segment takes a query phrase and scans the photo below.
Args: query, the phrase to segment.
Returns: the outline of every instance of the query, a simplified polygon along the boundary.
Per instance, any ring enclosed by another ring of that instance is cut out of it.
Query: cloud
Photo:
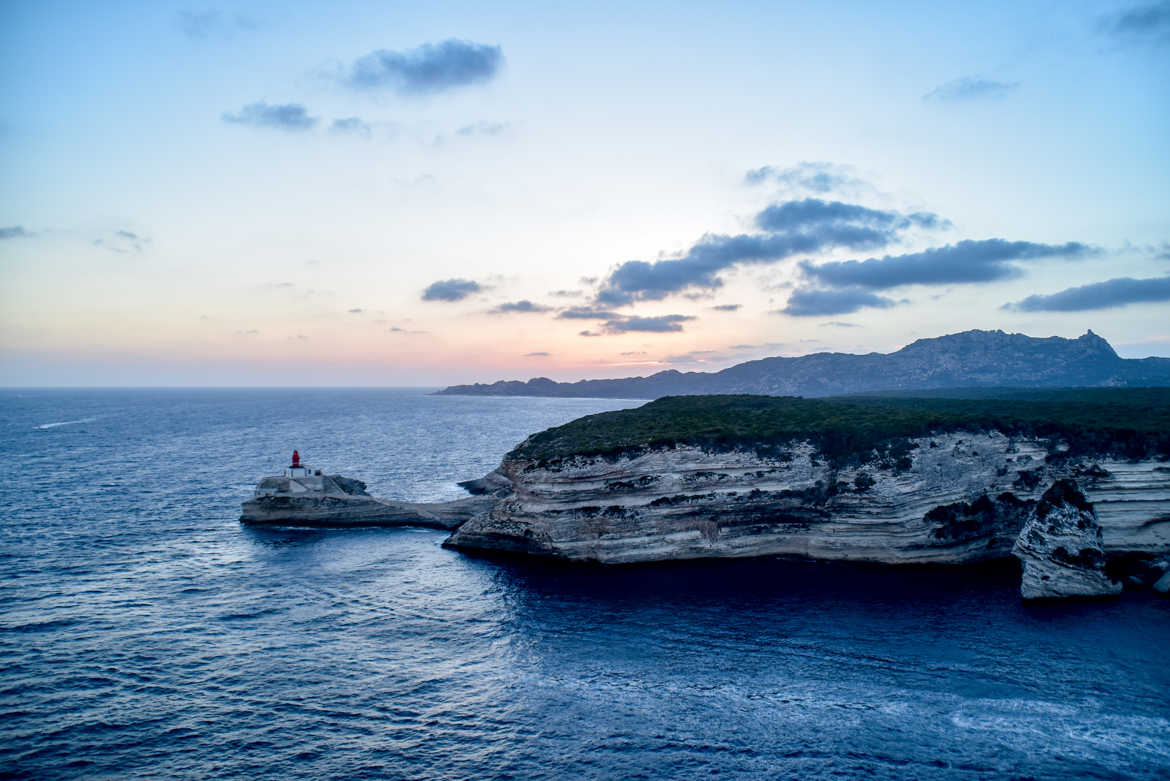
[[[362,314],[364,310],[361,308],[352,308],[346,311],[350,314]]]
[[[710,308],[715,311],[730,312],[737,311],[742,308],[742,304],[725,304],[721,305],[717,305]]]
[[[984,240],[968,240],[920,252],[865,260],[836,261],[815,265],[808,261],[801,262],[800,267],[806,277],[832,287],[857,287],[878,290],[910,284],[942,284],[987,282],[1020,276],[1021,272],[1012,262],[1056,257],[1079,258],[1094,254],[1098,250],[1077,241],[1054,245],[996,238]]]
[[[579,332],[579,336],[586,337],[598,337],[603,334],[596,332],[588,330],[584,330]]]
[[[830,225],[806,232],[765,235],[705,235],[680,258],[653,262],[629,261],[618,266],[604,282],[596,297],[601,305],[620,306],[643,300],[660,300],[671,294],[683,292],[689,288],[716,289],[724,284],[715,274],[739,264],[753,264],[773,262],[800,253],[809,253],[843,244],[852,248],[882,246],[887,240],[886,233],[862,226]]]
[[[524,354],[523,357],[549,357],[551,353],[542,351],[532,352]]]
[[[765,234],[731,236],[706,234],[679,258],[650,262],[634,260],[619,265],[602,284],[595,301],[602,306],[623,306],[642,300],[659,300],[669,295],[683,293],[708,293],[724,284],[716,274],[737,265],[775,262],[799,253],[811,253],[841,247],[857,250],[881,248],[897,240],[899,231],[912,227],[941,228],[950,226],[949,222],[932,213],[921,212],[905,215],[898,212],[873,209],[855,204],[808,198],[769,205],[755,217],[756,224]]]
[[[497,75],[503,61],[501,47],[451,39],[437,44],[426,44],[409,51],[376,50],[356,60],[343,82],[357,89],[391,89],[403,95],[435,94],[460,87],[488,82]]]
[[[11,226],[9,227],[0,228],[0,240],[19,238],[28,238],[36,235],[26,230],[23,226]]]
[[[525,299],[513,302],[502,303],[491,310],[491,314],[524,313],[538,313],[550,311],[549,307],[537,304]]]
[[[767,165],[747,171],[743,181],[749,185],[757,185],[771,181],[797,189],[823,194],[844,189],[849,190],[868,186],[864,181],[853,175],[851,167],[825,162],[813,162],[803,161],[795,166],[783,168]]]
[[[475,123],[463,126],[456,130],[457,135],[466,137],[471,136],[497,136],[506,132],[510,127],[509,123],[502,122],[480,121]]]
[[[850,225],[884,231],[900,230],[913,226],[929,228],[950,227],[950,222],[932,213],[918,212],[908,215],[902,215],[894,211],[877,210],[855,204],[810,198],[769,205],[755,217],[755,224],[762,230],[773,232],[806,230],[826,226],[839,226],[843,228]]]
[[[371,131],[371,126],[359,117],[353,116],[354,117],[338,118],[333,120],[330,126],[330,131],[336,133],[345,133],[365,136],[369,136]]]
[[[236,31],[253,31],[259,28],[259,23],[248,17],[237,14],[229,17],[216,10],[195,11],[181,10],[178,14],[178,26],[185,36],[193,40],[205,40],[213,37],[230,38]]]
[[[583,291],[579,290],[557,290],[555,291],[550,291],[549,294],[551,297],[564,298],[573,298],[583,296]]]
[[[139,241],[139,236],[132,232],[124,230],[118,230],[114,232],[115,236],[133,241]]]
[[[1157,44],[1170,44],[1170,2],[1164,0],[1161,2],[1138,4],[1101,19],[1099,26],[1102,31],[1128,42],[1141,42]]]
[[[464,299],[471,295],[482,291],[483,287],[475,281],[463,279],[448,279],[434,282],[423,291],[422,301],[439,301],[452,302]]]
[[[791,294],[785,307],[779,313],[797,316],[820,316],[852,313],[864,308],[886,308],[896,305],[893,300],[879,296],[865,290],[853,288],[841,290],[825,290],[805,288],[798,288]]]
[[[1005,82],[973,77],[962,77],[940,85],[923,95],[923,100],[930,102],[945,102],[1003,98],[1020,87],[1019,82]]]
[[[1067,289],[1050,295],[1032,295],[1018,302],[1006,304],[1001,308],[1005,310],[1025,312],[1053,311],[1062,312],[1093,310],[1122,307],[1129,304],[1170,301],[1170,276],[1141,279],[1124,277]]]
[[[589,307],[574,307],[560,312],[557,317],[560,319],[585,319],[602,320],[617,319],[623,317],[621,314],[606,310]]]
[[[820,324],[823,327],[850,328],[854,328],[861,327],[856,324],[840,321],[830,321]]]
[[[318,123],[319,119],[308,115],[305,106],[298,104],[288,104],[272,105],[262,101],[247,105],[235,114],[225,112],[222,116],[223,121],[230,123],[294,131],[305,131],[311,129]]]
[[[610,334],[618,334],[630,332],[653,332],[658,333],[683,331],[681,323],[695,319],[695,317],[675,314],[661,316],[649,317],[629,317],[621,319],[608,321],[603,324],[603,331]]]

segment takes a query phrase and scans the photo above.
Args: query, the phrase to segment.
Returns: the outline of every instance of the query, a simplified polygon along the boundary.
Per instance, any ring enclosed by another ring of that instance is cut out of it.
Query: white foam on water
[[[34,430],[46,430],[64,426],[94,422],[99,419],[99,416],[67,421],[48,423],[34,426]]]

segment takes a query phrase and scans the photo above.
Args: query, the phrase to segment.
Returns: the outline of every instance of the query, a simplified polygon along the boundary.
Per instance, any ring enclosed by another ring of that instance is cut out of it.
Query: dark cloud
[[[1100,23],[1101,30],[1127,42],[1142,42],[1158,44],[1170,44],[1170,2],[1163,0],[1162,2],[1146,3],[1135,5],[1102,19]]]
[[[675,314],[661,316],[649,317],[629,317],[618,320],[611,320],[603,323],[603,329],[606,333],[617,334],[632,332],[678,332],[683,330],[681,323],[695,319],[694,317]]]
[[[272,105],[262,101],[247,105],[235,114],[225,112],[222,116],[224,122],[294,131],[305,131],[314,127],[320,120],[316,117],[309,116],[304,106],[299,104],[288,104]]]
[[[852,189],[866,185],[864,181],[852,175],[850,167],[824,162],[809,162],[805,161],[791,167],[781,168],[767,165],[747,171],[744,180],[746,184],[756,185],[771,181],[794,188],[822,194],[844,189]]]
[[[344,133],[368,136],[371,130],[371,126],[359,117],[355,117],[338,118],[333,120],[330,126],[330,131],[336,133]]]
[[[610,311],[589,307],[574,307],[560,312],[557,317],[560,319],[582,319],[603,320],[620,319],[623,315]]]
[[[827,225],[807,232],[766,235],[705,235],[680,258],[653,262],[629,261],[618,266],[604,282],[596,297],[601,305],[620,306],[643,300],[660,300],[671,294],[682,292],[689,288],[718,288],[723,284],[716,274],[738,264],[752,264],[773,262],[800,253],[809,253],[844,244],[852,248],[882,246],[886,240],[886,233],[869,228],[849,225]]]
[[[532,352],[524,354],[523,357],[549,357],[551,353],[542,351]]]
[[[0,240],[6,239],[23,238],[31,237],[35,235],[21,226],[11,226],[9,227],[0,228]]]
[[[497,136],[507,131],[510,127],[509,123],[485,121],[480,121],[475,123],[463,126],[457,129],[456,134],[462,136]]]
[[[501,47],[453,39],[436,44],[426,44],[409,51],[377,50],[356,60],[344,81],[352,87],[364,89],[389,88],[401,94],[416,95],[437,93],[456,88],[490,81],[498,73],[503,61]]]
[[[641,300],[659,300],[673,294],[707,294],[724,284],[716,274],[737,265],[775,262],[796,254],[811,253],[841,247],[857,250],[876,249],[897,241],[898,232],[913,226],[932,228],[949,227],[949,222],[931,213],[918,212],[908,215],[840,202],[808,198],[770,205],[755,217],[756,225],[767,234],[730,236],[709,234],[703,237],[680,258],[653,262],[629,261],[618,266],[603,283],[595,299],[602,306],[622,306]]]
[[[924,100],[934,102],[945,102],[1000,98],[1004,97],[1019,88],[1019,82],[1004,82],[974,77],[962,77],[936,87],[923,96]]]
[[[595,332],[588,330],[584,330],[579,332],[579,336],[586,337],[598,337],[602,335],[601,333]]]
[[[809,278],[833,287],[859,287],[877,290],[912,284],[941,284],[986,282],[1019,276],[1021,272],[1012,262],[1057,257],[1078,258],[1096,253],[1095,249],[1079,242],[1069,242],[1062,245],[1043,244],[1023,241],[1010,241],[998,239],[968,240],[915,253],[863,260],[838,261],[815,265],[808,261],[800,263],[801,270]]]
[[[742,304],[725,304],[721,305],[717,305],[710,308],[715,311],[732,312],[737,311],[742,308]]]
[[[852,313],[864,308],[886,308],[896,305],[893,300],[876,295],[868,291],[854,288],[838,290],[824,290],[805,288],[798,288],[791,294],[785,307],[780,313],[796,316],[820,316]]]
[[[502,303],[491,310],[492,314],[523,313],[538,313],[550,311],[550,308],[539,304],[535,304],[529,300],[518,300],[520,301]]]
[[[422,301],[439,301],[452,302],[464,299],[471,295],[482,291],[483,287],[475,281],[463,279],[448,279],[434,282],[423,291]]]
[[[350,314],[362,314],[364,310],[361,308],[352,308],[346,311]]]
[[[770,205],[756,216],[755,223],[760,229],[771,232],[799,231],[828,226],[853,227],[886,231],[899,230],[913,226],[928,228],[950,227],[950,222],[932,213],[920,212],[904,215],[894,211],[879,210],[839,201],[827,201],[811,198]],[[864,232],[860,236],[875,240],[872,233]],[[893,238],[878,236],[877,240]],[[843,240],[844,246],[851,246]]]
[[[1124,277],[1067,289],[1050,295],[1032,295],[1018,302],[1006,304],[1001,308],[1006,310],[1027,312],[1048,311],[1068,312],[1114,308],[1134,303],[1142,303],[1170,301],[1170,276],[1140,279]]]

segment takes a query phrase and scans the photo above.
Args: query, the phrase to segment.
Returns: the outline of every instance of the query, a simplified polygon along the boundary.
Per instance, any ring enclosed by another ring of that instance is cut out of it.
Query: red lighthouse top
[[[299,452],[294,449],[292,457],[291,467],[296,468],[300,466],[300,459]]]

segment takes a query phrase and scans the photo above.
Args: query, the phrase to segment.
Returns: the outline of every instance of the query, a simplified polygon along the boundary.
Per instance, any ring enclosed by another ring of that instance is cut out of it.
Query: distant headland
[[[437,393],[447,395],[535,396],[653,399],[673,395],[744,394],[826,396],[860,393],[1002,387],[1048,388],[1087,387],[1141,387],[1170,385],[1170,358],[1123,359],[1106,340],[1090,331],[1075,339],[1056,337],[1039,338],[999,331],[973,330],[918,340],[890,354],[819,353],[798,357],[773,357],[750,361],[711,373],[668,370],[644,377],[557,382],[547,378],[449,386]]]

